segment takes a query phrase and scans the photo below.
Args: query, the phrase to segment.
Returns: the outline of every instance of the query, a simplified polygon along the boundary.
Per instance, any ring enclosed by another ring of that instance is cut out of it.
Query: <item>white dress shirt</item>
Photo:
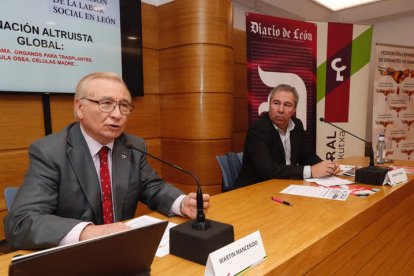
[[[290,136],[290,132],[294,129],[295,125],[293,121],[289,119],[289,121],[286,133],[285,133],[273,123],[273,125],[278,132],[282,141],[285,153],[285,161],[286,165],[291,165],[291,149]],[[307,164],[304,168],[303,173],[303,177],[304,179],[312,177],[311,176],[311,166]]]

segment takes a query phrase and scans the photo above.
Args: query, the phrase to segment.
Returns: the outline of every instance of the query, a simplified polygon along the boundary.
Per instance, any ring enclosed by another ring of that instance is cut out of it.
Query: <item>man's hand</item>
[[[317,177],[330,176],[337,174],[340,170],[339,165],[337,162],[325,161],[321,161],[321,162],[312,166],[311,167],[311,171],[312,177],[319,178]]]
[[[191,217],[189,218],[193,219],[196,217],[197,211],[197,206],[196,193],[190,193],[182,200],[181,205],[181,213],[186,216]],[[209,205],[210,195],[208,194],[203,194],[203,206],[205,214],[208,208],[209,208],[210,204]]]
[[[121,222],[120,222],[115,223],[102,225],[87,225],[83,230],[80,235],[80,241],[89,239],[106,235],[114,233],[121,232],[132,228],[128,226]]]

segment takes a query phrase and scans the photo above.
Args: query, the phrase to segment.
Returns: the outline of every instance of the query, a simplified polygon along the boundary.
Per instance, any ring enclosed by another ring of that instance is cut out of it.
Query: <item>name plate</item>
[[[386,183],[391,185],[392,186],[396,186],[408,180],[406,172],[404,168],[400,168],[398,169],[392,170],[388,172],[384,181]]]
[[[235,275],[262,262],[266,255],[260,233],[260,231],[257,231],[236,241],[209,254],[204,275],[208,276],[213,275]]]

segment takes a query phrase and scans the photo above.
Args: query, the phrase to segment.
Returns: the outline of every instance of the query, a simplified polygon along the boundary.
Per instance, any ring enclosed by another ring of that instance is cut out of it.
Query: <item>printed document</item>
[[[313,178],[305,179],[305,181],[310,182],[314,182],[318,184],[326,187],[335,186],[346,185],[354,183],[354,182],[344,179],[334,176],[327,176],[329,177]]]
[[[346,200],[351,192],[350,190],[336,189],[328,188],[320,186],[320,187],[297,185],[294,184],[289,186],[280,192],[282,193],[294,195],[304,196],[320,198],[336,200],[340,200],[342,201]]]

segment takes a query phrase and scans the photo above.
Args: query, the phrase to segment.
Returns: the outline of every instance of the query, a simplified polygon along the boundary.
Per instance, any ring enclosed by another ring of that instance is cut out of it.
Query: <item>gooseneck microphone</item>
[[[203,198],[201,186],[199,182],[197,177],[192,173],[176,165],[171,163],[151,154],[136,147],[130,143],[126,143],[126,147],[138,151],[143,154],[163,163],[176,169],[186,174],[191,176],[195,181],[197,185],[197,192],[196,196],[197,204],[197,209],[196,220],[192,223],[192,228],[198,230],[204,230],[208,229],[211,225],[208,221],[205,221],[205,218],[203,204]]]
[[[370,148],[369,165],[370,166],[366,167],[360,168],[355,171],[355,181],[362,183],[378,185],[382,185],[386,175],[388,171],[388,169],[381,167],[375,166],[374,159],[374,152],[372,146]],[[326,121],[323,117],[320,117],[319,120],[345,132],[346,133],[364,142],[364,143],[368,143],[367,141],[340,127],[336,125]]]
[[[211,220],[206,220],[205,217],[203,205],[203,198],[201,186],[196,176],[192,173],[176,165],[162,159],[136,147],[130,143],[126,143],[125,146],[130,149],[135,150],[143,154],[159,161],[184,173],[191,176],[197,184],[197,194],[196,192],[197,210],[196,219],[175,226],[170,229],[170,253],[177,256],[200,264],[205,265],[210,253],[230,243],[234,242],[234,230],[232,225],[227,224]]]
[[[368,143],[367,141],[340,127],[336,125],[326,121],[324,121],[326,120],[322,117],[319,118],[320,121],[328,124],[349,134],[350,135],[364,142],[364,143]],[[370,167],[374,167],[374,152],[372,147],[370,147],[370,156],[369,165]]]

